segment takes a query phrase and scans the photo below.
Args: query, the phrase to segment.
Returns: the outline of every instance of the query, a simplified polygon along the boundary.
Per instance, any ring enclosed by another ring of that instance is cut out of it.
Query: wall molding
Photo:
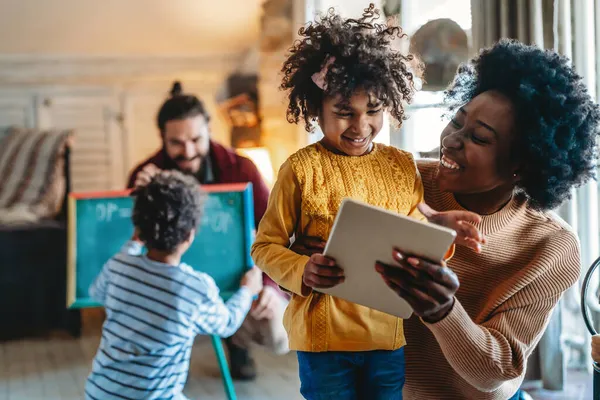
[[[194,56],[121,56],[117,55],[95,56],[56,56],[34,55],[0,55],[0,84],[34,84],[78,82],[116,82],[114,83],[153,81],[176,78],[194,80],[209,83],[217,83],[225,76],[239,68],[243,62],[245,52],[237,53],[224,53],[216,55],[211,54]]]

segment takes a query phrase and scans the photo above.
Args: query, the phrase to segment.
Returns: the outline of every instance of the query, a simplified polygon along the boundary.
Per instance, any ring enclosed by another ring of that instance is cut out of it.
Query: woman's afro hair
[[[597,165],[597,136],[599,132],[600,109],[589,94],[580,76],[575,72],[568,59],[552,51],[524,44],[515,40],[504,39],[493,46],[483,50],[471,62],[460,67],[454,81],[447,90],[445,96],[452,113],[481,93],[492,90],[502,93],[513,103],[516,111],[515,123],[517,138],[514,148],[514,157],[520,166],[518,189],[526,194],[534,208],[545,210],[553,209],[569,198],[571,188],[581,185],[594,176]]]

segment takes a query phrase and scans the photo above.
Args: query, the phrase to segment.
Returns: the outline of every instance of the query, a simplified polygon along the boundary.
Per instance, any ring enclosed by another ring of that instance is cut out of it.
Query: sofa
[[[67,287],[67,200],[70,187],[70,132],[43,132],[13,128],[0,137],[0,340],[14,339],[62,328],[77,337],[81,331],[81,319],[79,310],[66,309]]]

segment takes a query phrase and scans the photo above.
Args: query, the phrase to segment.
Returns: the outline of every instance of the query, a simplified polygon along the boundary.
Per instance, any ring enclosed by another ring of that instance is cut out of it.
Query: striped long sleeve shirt
[[[242,323],[251,306],[252,296],[248,288],[242,288],[225,303],[220,297],[218,288],[211,277],[193,270],[190,266],[183,264],[176,267],[150,260],[141,254],[142,246],[135,242],[128,242],[121,251],[106,263],[101,273],[90,288],[90,295],[105,306],[106,318],[103,326],[101,342],[85,387],[86,400],[121,399],[184,399],[182,391],[187,379],[190,358],[194,337],[199,334],[227,337],[235,333]]]

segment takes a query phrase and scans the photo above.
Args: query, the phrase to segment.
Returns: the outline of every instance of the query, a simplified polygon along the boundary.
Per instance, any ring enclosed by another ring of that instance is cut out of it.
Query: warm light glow
[[[254,162],[265,181],[266,184],[271,188],[274,180],[274,173],[273,168],[268,150],[263,147],[256,147],[254,148],[241,148],[237,149],[238,153],[248,158]]]

